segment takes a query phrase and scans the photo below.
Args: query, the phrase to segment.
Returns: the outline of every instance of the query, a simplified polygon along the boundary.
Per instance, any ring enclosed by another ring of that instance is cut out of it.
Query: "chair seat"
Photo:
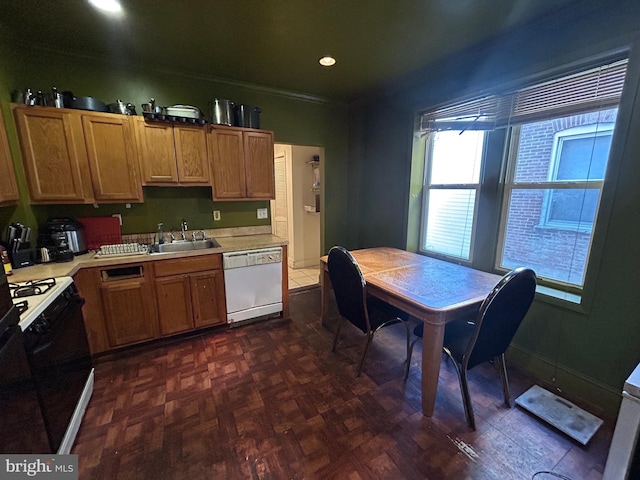
[[[399,320],[406,321],[409,319],[409,315],[384,301],[372,296],[367,296],[367,306],[371,328],[376,330],[383,324],[394,318],[398,318]]]

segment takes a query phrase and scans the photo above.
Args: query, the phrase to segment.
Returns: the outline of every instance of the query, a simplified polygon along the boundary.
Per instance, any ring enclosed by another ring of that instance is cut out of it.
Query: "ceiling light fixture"
[[[328,67],[332,66],[336,64],[336,59],[328,55],[326,55],[319,59],[319,63],[323,66]]]
[[[116,14],[121,12],[122,8],[119,0],[89,0],[89,3],[93,5],[97,9],[110,13]]]

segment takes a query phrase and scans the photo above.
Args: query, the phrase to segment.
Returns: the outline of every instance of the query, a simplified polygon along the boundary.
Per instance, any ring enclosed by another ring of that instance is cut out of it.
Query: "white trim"
[[[92,367],[84,388],[66,431],[60,446],[56,454],[69,454],[74,443],[83,417],[93,392],[94,382],[94,370]]]

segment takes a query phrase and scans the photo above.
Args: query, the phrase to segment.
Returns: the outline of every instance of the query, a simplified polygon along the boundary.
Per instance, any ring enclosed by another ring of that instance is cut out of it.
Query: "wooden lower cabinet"
[[[193,309],[193,321],[196,328],[222,324],[226,323],[226,307],[223,272],[222,269],[213,271],[205,272],[190,275],[191,298],[191,302]]]
[[[133,280],[119,281],[110,284],[106,284],[101,287],[104,313],[107,320],[106,327],[111,347],[117,347],[152,339],[157,336],[156,322],[152,312],[153,307],[148,300],[149,296],[144,281]]]
[[[226,324],[226,306],[221,254],[199,256],[81,269],[74,276],[74,281],[84,301],[83,314],[91,351],[94,355],[127,346],[211,326]]]
[[[193,328],[191,299],[190,294],[190,286],[189,277],[185,275],[177,275],[155,279],[156,298],[158,313],[160,335],[164,336],[187,331]]]
[[[121,347],[150,340],[158,337],[157,315],[153,285],[152,267],[150,263],[140,263],[127,265],[81,269],[74,276],[74,281],[81,295],[85,300],[83,311],[85,325],[92,355]]]
[[[210,255],[205,257],[195,257],[155,262],[155,285],[158,314],[161,335],[169,335],[199,328],[226,323],[226,307],[223,274],[220,255]]]

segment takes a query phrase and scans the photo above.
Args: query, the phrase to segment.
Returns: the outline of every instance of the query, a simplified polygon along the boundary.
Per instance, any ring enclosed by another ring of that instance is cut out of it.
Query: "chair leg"
[[[462,396],[464,411],[468,426],[473,430],[475,430],[475,419],[471,400],[468,387],[467,374],[467,370],[462,367],[450,354],[448,350],[444,348],[444,350],[448,357],[452,360],[458,374],[459,384]]]
[[[371,332],[366,335],[367,339],[363,352],[358,368],[356,377],[359,377],[362,371],[364,363],[368,350],[373,338],[374,332]]]
[[[496,361],[498,364],[502,383],[503,393],[505,405],[512,409],[511,399],[505,360],[504,353],[496,357]]]
[[[413,349],[416,342],[422,338],[418,337],[412,341],[411,342],[408,348],[407,361],[404,376],[404,380],[406,381],[408,377],[409,373],[412,356]]]
[[[332,348],[331,352],[335,352],[336,349],[339,336],[343,320],[343,317],[340,317],[336,330],[333,341]]]

